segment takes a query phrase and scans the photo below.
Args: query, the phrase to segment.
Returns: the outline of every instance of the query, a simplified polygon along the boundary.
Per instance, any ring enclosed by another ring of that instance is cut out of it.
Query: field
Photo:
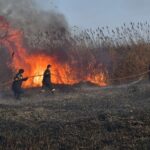
[[[125,150],[129,149],[142,150],[150,150],[150,82],[146,80],[135,84],[124,85],[120,86],[98,87],[88,83],[84,83],[71,87],[67,86],[56,88],[56,92],[54,95],[46,93],[42,93],[40,89],[28,89],[21,101],[13,100],[11,91],[1,90],[0,107],[0,149],[9,150],[78,150],[82,149],[93,150]]]

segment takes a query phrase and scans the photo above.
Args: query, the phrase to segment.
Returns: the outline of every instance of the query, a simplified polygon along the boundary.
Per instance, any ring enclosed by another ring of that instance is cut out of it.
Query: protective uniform
[[[46,70],[44,71],[42,83],[44,89],[48,89],[52,91],[53,89],[51,81],[51,73],[50,69],[51,65],[48,65]]]
[[[15,75],[14,80],[12,84],[12,89],[14,93],[14,95],[16,99],[20,99],[20,95],[23,94],[23,90],[21,86],[22,86],[22,82],[27,80],[29,78],[23,78],[23,75],[22,75],[24,72],[23,68],[22,70],[21,68],[18,73]]]

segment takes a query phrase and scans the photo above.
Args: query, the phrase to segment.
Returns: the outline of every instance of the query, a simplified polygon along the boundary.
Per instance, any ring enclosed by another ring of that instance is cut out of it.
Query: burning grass
[[[98,64],[95,69],[92,67],[93,63],[91,60],[91,62],[87,62],[81,67],[86,67],[86,69],[84,70],[76,66],[80,65],[80,61],[75,60],[77,64],[75,64],[74,60],[72,60],[62,61],[63,53],[60,54],[62,54],[58,59],[58,56],[53,54],[48,54],[44,52],[37,50],[38,52],[33,53],[29,53],[29,51],[22,45],[24,45],[23,38],[23,33],[18,29],[12,28],[6,20],[2,17],[0,19],[0,30],[1,30],[5,33],[4,37],[0,39],[2,45],[6,47],[7,48],[11,56],[12,54],[12,59],[9,65],[10,68],[15,71],[20,68],[24,68],[25,70],[25,76],[31,77],[32,76],[37,76],[39,77],[34,77],[27,81],[24,85],[24,87],[34,87],[41,86],[42,80],[42,76],[38,76],[38,75],[42,75],[48,63],[52,65],[52,79],[53,83],[60,84],[69,84],[71,85],[77,83],[81,81],[90,81],[92,82],[103,86],[106,85],[106,79],[105,74],[102,70],[102,65]],[[69,57],[74,57],[73,53],[71,53]],[[101,69],[99,71],[96,69]]]
[[[65,39],[61,39],[57,32],[53,39],[50,36],[52,31],[48,31],[45,33],[41,33],[39,38],[47,40],[48,48],[44,47],[40,50],[34,46],[34,50],[25,43],[24,34],[20,29],[13,28],[2,16],[0,19],[0,37],[1,45],[6,48],[4,49],[9,51],[9,60],[5,59],[2,63],[7,64],[7,68],[11,69],[12,72],[16,72],[17,69],[21,68],[25,68],[25,76],[34,76],[43,74],[44,70],[48,64],[52,64],[52,79],[53,83],[60,84],[68,84],[72,85],[84,81],[89,81],[98,85],[103,86],[116,82],[128,81],[128,79],[117,80],[119,78],[128,76],[138,74],[147,70],[149,63],[150,65],[149,59],[150,55],[149,46],[149,27],[150,27],[148,23],[140,23],[136,24],[132,23],[128,26],[124,24],[122,27],[118,28],[112,30],[107,27],[97,28],[96,30],[88,29],[79,32],[77,28],[73,33],[67,34]],[[34,87],[41,86],[42,76],[38,76],[29,79],[24,85],[24,87]],[[109,80],[111,79],[116,79],[116,80]]]

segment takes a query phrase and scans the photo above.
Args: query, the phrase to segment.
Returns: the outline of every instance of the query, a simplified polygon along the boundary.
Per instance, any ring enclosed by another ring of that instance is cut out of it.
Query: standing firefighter
[[[45,71],[44,71],[42,83],[44,89],[48,89],[49,90],[53,93],[55,89],[54,90],[51,82],[51,73],[50,69],[51,65],[49,65],[51,64],[47,65],[47,67]]]
[[[19,69],[18,73],[15,75],[14,80],[12,84],[12,89],[14,93],[14,95],[16,99],[20,99],[21,94],[23,94],[23,90],[21,86],[22,86],[22,82],[26,81],[28,78],[23,78],[24,69]]]

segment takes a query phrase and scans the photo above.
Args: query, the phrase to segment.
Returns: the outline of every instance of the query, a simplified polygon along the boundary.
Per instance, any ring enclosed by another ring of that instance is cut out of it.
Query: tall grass
[[[61,30],[57,31],[52,28],[48,31],[32,34],[33,37],[30,37],[30,41],[26,40],[29,39],[25,37],[25,41],[26,47],[30,48],[30,52],[34,52],[38,51],[37,49],[43,50],[47,53],[51,55],[55,55],[61,63],[65,63],[69,65],[72,70],[71,72],[75,70],[74,74],[81,79],[84,79],[84,76],[95,75],[93,74],[98,74],[103,71],[107,79],[120,78],[141,73],[147,69],[150,63],[150,25],[148,22],[142,23],[141,22],[135,23],[132,22],[128,25],[124,23],[122,26],[113,29],[107,26],[105,27],[99,27],[93,30],[92,28],[86,29],[81,29],[77,27],[73,27],[70,32],[62,28]],[[4,30],[1,28],[0,30]]]
[[[134,23],[132,22],[128,24],[124,23],[122,26],[114,28],[113,29],[107,26],[105,27],[99,27],[96,29],[89,28],[87,29],[82,29],[76,26],[72,28],[70,33],[66,32],[59,31],[54,35],[53,31],[47,33],[47,45],[53,52],[60,51],[64,50],[68,59],[67,60],[73,68],[78,68],[82,71],[84,67],[84,71],[85,75],[88,72],[95,70],[95,72],[104,71],[108,79],[113,78],[120,78],[141,73],[147,69],[150,63],[150,25],[148,22],[140,23],[142,22]],[[39,37],[42,38],[42,36]]]
[[[89,52],[91,53],[93,58],[95,58],[94,61],[99,64],[100,63],[106,68],[109,78],[119,78],[132,75],[138,74],[146,70],[147,70],[148,67],[150,63],[150,26],[147,22],[143,23],[138,22],[137,24],[136,24],[132,22],[128,25],[124,24],[120,27],[116,27],[115,29],[112,29],[107,26],[108,27],[99,27],[95,30],[89,29],[87,29],[80,31],[76,27],[74,33],[73,31],[74,38],[76,45],[76,47],[79,47],[80,51],[85,52]]]

